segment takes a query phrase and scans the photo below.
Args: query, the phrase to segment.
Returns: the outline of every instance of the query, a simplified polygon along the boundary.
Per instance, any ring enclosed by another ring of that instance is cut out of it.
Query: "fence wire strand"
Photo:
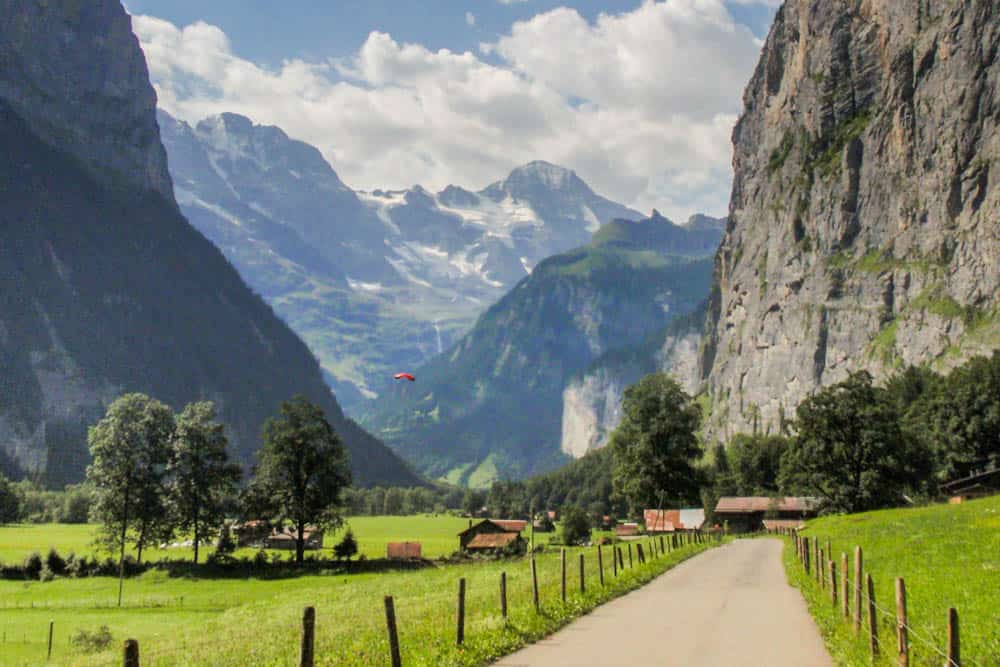
[[[901,627],[906,629],[909,637],[915,638],[923,645],[931,649],[946,661],[946,666],[957,664],[949,658],[946,652],[942,651],[938,646],[929,636],[917,631],[913,626],[908,623],[899,624],[896,612],[885,609],[873,599],[869,597],[864,586],[861,586],[861,599],[870,604],[885,617],[890,620],[895,627]],[[856,581],[849,576],[844,581],[844,585],[848,586],[848,590],[853,592]],[[967,659],[963,659],[963,663],[967,665],[976,663]],[[806,544],[806,550],[812,553],[811,548]],[[800,554],[800,564],[804,567]],[[827,557],[829,561],[834,562],[832,558]],[[816,567],[821,567],[817,562]]]

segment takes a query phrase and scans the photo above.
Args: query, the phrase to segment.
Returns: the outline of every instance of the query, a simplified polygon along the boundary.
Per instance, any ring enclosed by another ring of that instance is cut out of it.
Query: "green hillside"
[[[480,488],[499,478],[519,478],[553,469],[569,460],[560,450],[563,389],[569,379],[585,370],[607,351],[643,345],[676,318],[692,312],[707,295],[712,272],[712,259],[702,254],[700,240],[687,248],[677,240],[688,232],[663,218],[619,225],[614,236],[545,260],[479,319],[473,330],[452,348],[417,371],[418,383],[399,385],[392,394],[382,397],[363,422],[427,475]],[[661,227],[672,229],[668,244],[660,245],[646,229]],[[625,242],[630,229],[635,238]]]
[[[955,607],[959,613],[963,665],[1000,665],[1000,496],[956,505],[941,505],[821,518],[810,522],[803,535],[819,538],[822,546],[829,539],[838,564],[842,551],[852,555],[856,544],[862,547],[865,570],[874,577],[876,605],[892,613],[895,609],[894,578],[904,577],[907,593],[911,654],[911,665],[941,665],[945,659],[939,654],[946,646],[948,607]],[[856,640],[849,625],[832,608],[828,591],[821,591],[803,572],[795,560],[794,547],[786,547],[786,560],[792,581],[801,588],[837,662],[842,665],[871,665],[866,636]],[[879,664],[895,664],[896,626],[890,617],[880,614],[879,632],[883,649]]]

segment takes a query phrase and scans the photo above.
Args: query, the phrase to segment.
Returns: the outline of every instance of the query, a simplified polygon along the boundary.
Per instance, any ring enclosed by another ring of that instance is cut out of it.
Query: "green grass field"
[[[386,543],[392,541],[418,541],[422,543],[423,555],[429,559],[449,555],[458,548],[457,533],[467,527],[468,519],[446,515],[423,515],[419,516],[363,516],[347,518],[346,523],[352,529],[359,544],[359,552],[369,558],[386,557]],[[19,563],[27,556],[36,551],[43,555],[53,546],[64,556],[71,552],[81,555],[97,555],[100,551],[92,544],[98,527],[90,525],[53,524],[24,524],[0,526],[0,562]],[[144,552],[144,560],[189,559],[193,556],[193,549],[184,547],[162,549],[150,549]],[[328,534],[323,544],[327,553],[345,532],[343,528],[335,534]],[[244,549],[237,552],[236,556],[252,556],[256,550]],[[202,551],[202,559],[212,550]]]
[[[910,640],[912,665],[942,665],[947,635],[947,609],[954,606],[959,612],[963,664],[1000,667],[1000,496],[966,503],[881,511],[811,520],[803,534],[830,541],[840,577],[840,552],[848,553],[853,578],[853,546],[862,546],[865,570],[874,577],[876,605],[895,614],[895,577],[904,577],[907,592],[908,624],[914,629]],[[805,575],[795,556],[794,545],[787,543],[784,555],[791,582],[801,589],[836,661],[842,665],[872,665],[866,635],[859,640],[832,607],[828,591],[823,591]],[[896,664],[896,634],[894,618],[880,613],[881,660],[876,664]]]
[[[114,607],[118,581],[113,578],[57,579],[51,582],[0,581],[0,663],[7,665],[36,665],[44,662],[49,621],[54,621],[53,665],[99,665],[120,663],[121,641],[135,637],[140,643],[143,665],[287,665],[296,664],[302,608],[310,604],[317,608],[317,663],[324,665],[386,665],[388,652],[384,618],[383,595],[394,595],[405,665],[479,665],[548,634],[581,613],[652,578],[705,546],[687,547],[612,578],[609,549],[605,548],[606,587],[598,585],[595,548],[569,550],[569,601],[564,607],[560,600],[560,561],[558,551],[550,548],[538,556],[542,614],[533,613],[529,560],[440,565],[421,570],[348,575],[331,573],[278,579],[221,579],[172,577],[163,571],[151,571],[125,582],[124,609]],[[369,549],[379,553],[389,539],[416,539],[450,553],[458,543],[454,534],[468,522],[454,517],[368,517],[350,522],[364,544],[364,530],[371,532]],[[33,527],[35,538],[23,535],[13,548],[3,539],[14,533],[0,533],[5,552],[15,554],[44,549],[50,544],[67,553],[71,544],[57,541],[68,534],[72,543],[86,545],[89,534],[77,527]],[[69,636],[81,629],[92,631],[107,624],[114,639],[110,650],[87,656],[69,645]],[[460,650],[454,646],[455,601],[459,577],[468,579],[466,643]],[[508,572],[510,622],[505,627],[499,613],[498,588],[500,571]],[[578,594],[578,553],[585,553],[588,574],[586,594]],[[390,533],[396,523],[400,535]]]

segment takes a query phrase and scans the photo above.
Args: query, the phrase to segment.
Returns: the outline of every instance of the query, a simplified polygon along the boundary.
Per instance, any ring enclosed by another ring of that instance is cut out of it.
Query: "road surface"
[[[781,561],[782,542],[770,539],[740,540],[706,552],[683,563],[638,590],[603,605],[553,635],[495,663],[504,667],[621,667],[682,666],[825,667],[833,665],[799,592],[788,585]]]

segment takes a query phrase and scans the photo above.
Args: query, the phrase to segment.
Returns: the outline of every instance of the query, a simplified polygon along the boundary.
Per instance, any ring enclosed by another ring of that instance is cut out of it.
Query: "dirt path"
[[[781,541],[767,539],[740,540],[688,560],[642,588],[602,606],[552,636],[498,661],[497,665],[507,667],[614,666],[641,667],[665,665],[803,667],[824,667],[833,665],[799,592],[787,584],[781,560]]]

